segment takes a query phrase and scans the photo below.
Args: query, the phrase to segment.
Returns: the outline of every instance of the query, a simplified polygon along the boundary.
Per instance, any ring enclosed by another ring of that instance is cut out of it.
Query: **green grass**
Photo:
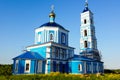
[[[95,74],[84,75],[80,75],[66,74],[60,74],[59,72],[53,73],[53,72],[50,74],[44,74],[30,75],[18,75],[4,76],[0,76],[0,80],[120,80],[120,74],[107,74],[101,75],[97,74],[99,75]]]

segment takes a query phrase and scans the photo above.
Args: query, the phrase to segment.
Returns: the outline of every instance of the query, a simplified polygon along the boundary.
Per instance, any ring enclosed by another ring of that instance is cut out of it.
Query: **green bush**
[[[0,63],[0,75],[7,76],[13,75],[12,74],[12,65],[8,64],[10,65],[1,65]]]

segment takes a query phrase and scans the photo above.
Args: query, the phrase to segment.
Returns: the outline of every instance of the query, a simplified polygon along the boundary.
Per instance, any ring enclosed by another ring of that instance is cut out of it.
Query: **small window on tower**
[[[87,30],[84,30],[84,36],[87,36]]]
[[[87,22],[86,18],[85,20],[84,18],[84,24],[88,23]]]
[[[84,41],[84,47],[87,48],[88,46],[87,41]]]

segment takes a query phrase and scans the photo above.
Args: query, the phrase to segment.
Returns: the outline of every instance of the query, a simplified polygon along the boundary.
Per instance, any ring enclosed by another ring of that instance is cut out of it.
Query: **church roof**
[[[13,59],[13,60],[18,59],[31,59],[44,60],[44,59],[41,55],[36,52],[34,52],[26,51],[26,52],[14,58]]]
[[[64,27],[59,24],[55,22],[49,22],[47,23],[46,23],[40,26],[40,28],[43,27],[57,27],[61,29],[66,30]],[[67,29],[67,31],[68,31],[68,30]]]

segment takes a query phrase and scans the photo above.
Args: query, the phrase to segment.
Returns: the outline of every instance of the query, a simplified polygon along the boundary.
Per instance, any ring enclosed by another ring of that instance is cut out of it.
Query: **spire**
[[[51,13],[49,14],[50,22],[54,22],[55,20],[55,16],[54,9],[54,5],[52,5],[51,8]]]

